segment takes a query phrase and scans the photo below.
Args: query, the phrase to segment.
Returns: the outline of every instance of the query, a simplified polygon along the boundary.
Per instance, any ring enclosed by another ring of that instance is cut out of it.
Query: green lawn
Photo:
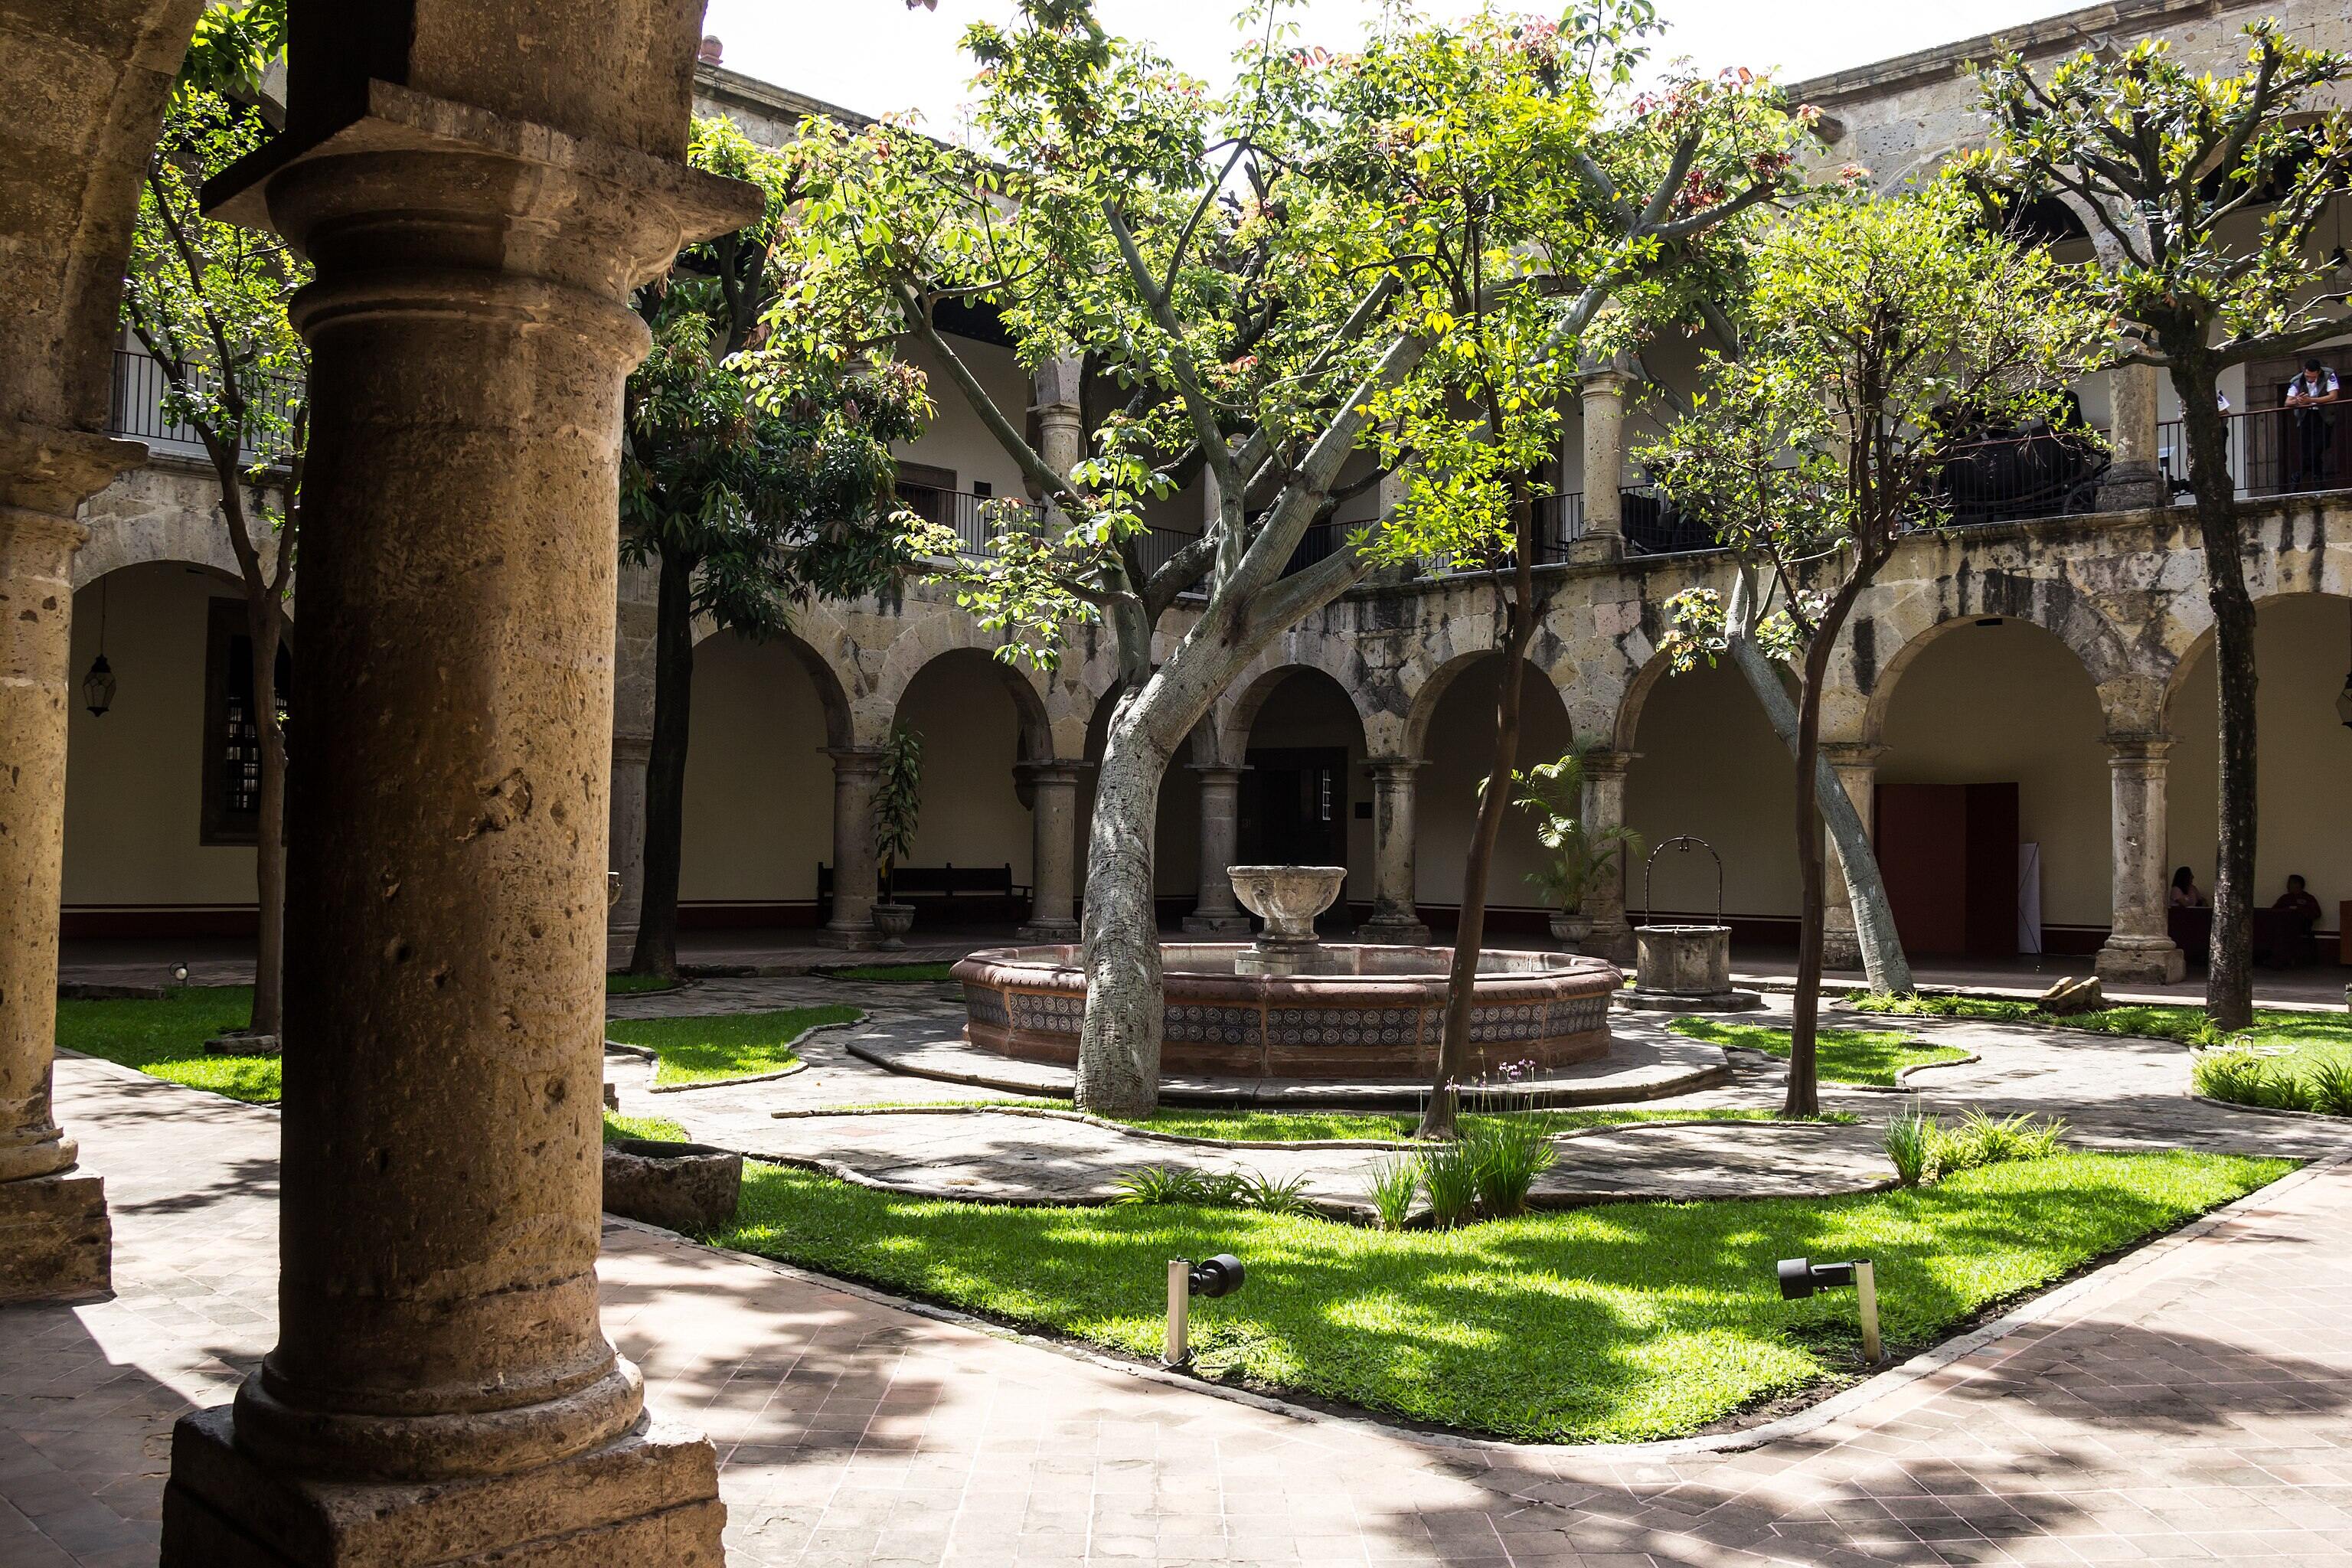
[[[951,963],[906,963],[861,965],[823,969],[815,973],[828,978],[844,981],[886,983],[945,983],[950,981]]]
[[[604,1140],[608,1142],[628,1140],[648,1140],[665,1142],[687,1142],[687,1133],[682,1124],[664,1118],[623,1116],[606,1110],[604,1117]]]
[[[1920,1064],[1962,1060],[1970,1054],[1958,1048],[1928,1045],[1895,1032],[1821,1027],[1816,1042],[1818,1077],[1824,1082],[1894,1087],[1900,1070]],[[1760,1050],[1784,1059],[1790,1054],[1790,1030],[1786,1027],[1685,1017],[1673,1020],[1669,1027],[1685,1036],[1718,1045]]]
[[[660,1084],[717,1081],[783,1071],[798,1060],[792,1044],[815,1026],[857,1022],[864,1015],[856,1007],[831,1005],[743,1014],[607,1021],[606,1033],[610,1040],[652,1048],[659,1058],[654,1082]]]
[[[656,975],[644,975],[630,973],[608,973],[605,978],[605,988],[607,995],[621,995],[665,993],[678,988],[678,982]]]
[[[213,1056],[204,1053],[203,1041],[249,1023],[252,994],[249,986],[174,988],[163,999],[59,1000],[56,1042],[61,1047],[128,1066],[166,1079],[256,1103],[273,1103],[281,1097],[279,1058],[270,1056]]]
[[[1898,1015],[2041,1024],[2112,1035],[2157,1038],[2203,1047],[2225,1042],[2201,1006],[2181,1005],[2121,1005],[2074,1015],[2047,1015],[2033,1000],[1936,994],[1900,995],[1856,991],[1843,996],[1845,1005],[1864,1011]],[[2330,1058],[2352,1059],[2352,1014],[2257,1009],[2252,1028],[2231,1038],[2261,1050],[2280,1050],[2304,1068]]]
[[[2285,1162],[2170,1152],[2134,1156],[2076,1154],[1968,1171],[1932,1186],[1827,1199],[1617,1205],[1483,1223],[1454,1231],[1385,1233],[1311,1216],[1172,1206],[1034,1210],[902,1198],[794,1169],[749,1164],[738,1220],[709,1240],[1150,1357],[1160,1349],[1166,1259],[1233,1250],[1250,1266],[1247,1286],[1234,1298],[1193,1303],[1192,1342],[1204,1375],[1319,1396],[1454,1428],[1535,1441],[1630,1441],[1683,1435],[1759,1401],[1860,1372],[1851,1293],[1782,1303],[1773,1279],[1776,1258],[1871,1257],[1877,1264],[1884,1331],[1897,1353],[1929,1344],[1975,1313],[2273,1180],[2292,1167]]]

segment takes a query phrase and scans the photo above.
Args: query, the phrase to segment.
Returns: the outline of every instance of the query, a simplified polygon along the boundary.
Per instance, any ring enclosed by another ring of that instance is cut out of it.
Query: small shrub
[[[2352,1058],[2333,1058],[2320,1060],[2310,1071],[2307,1081],[2314,1110],[2338,1116],[2352,1116]]]
[[[2062,1150],[2065,1123],[2055,1119],[2045,1121],[2029,1113],[1996,1119],[1979,1110],[1970,1109],[1953,1130],[1930,1130],[1930,1161],[1937,1176],[1986,1165],[2051,1157]]]
[[[1303,1175],[1295,1175],[1286,1179],[1276,1179],[1258,1172],[1234,1178],[1239,1206],[1275,1215],[1295,1215],[1307,1212],[1309,1207],[1304,1196],[1307,1179]]]
[[[1524,1214],[1535,1178],[1557,1163],[1558,1152],[1543,1121],[1530,1119],[1499,1118],[1481,1122],[1462,1140],[1471,1162],[1473,1184],[1480,1207],[1491,1218]]]
[[[1934,1177],[1933,1153],[1939,1132],[1936,1120],[1920,1112],[1915,1106],[1891,1120],[1883,1134],[1882,1146],[1896,1171],[1899,1184],[1907,1188]]]
[[[1206,1205],[1219,1202],[1213,1181],[1201,1173],[1182,1167],[1146,1166],[1119,1173],[1113,1183],[1119,1194],[1117,1201],[1125,1204]]]
[[[1422,1163],[1418,1156],[1405,1155],[1382,1159],[1371,1166],[1365,1189],[1381,1230],[1397,1231],[1404,1228],[1422,1185]]]
[[[2271,1074],[2267,1065],[2250,1049],[2233,1047],[2198,1051],[2192,1060],[2191,1076],[2197,1092],[2212,1099],[2238,1104],[2263,1105]]]
[[[1478,1195],[1478,1151],[1465,1139],[1436,1145],[1422,1156],[1422,1177],[1430,1205],[1432,1221],[1439,1229],[1451,1229],[1472,1218]]]

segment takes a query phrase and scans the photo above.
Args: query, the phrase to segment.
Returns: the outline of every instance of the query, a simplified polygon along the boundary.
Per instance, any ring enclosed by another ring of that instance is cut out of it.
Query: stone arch
[[[2198,605],[2201,626],[2181,648],[2165,675],[2157,720],[2150,732],[2177,735],[2176,718],[2183,689],[2211,648],[2216,630],[2209,609],[2200,599]],[[2352,602],[2352,580],[2331,588],[2320,585],[2256,594],[2253,604],[2258,616],[2266,605],[2297,598],[2316,598]]]
[[[1610,732],[1610,749],[1622,753],[1633,752],[1643,706],[1661,679],[1671,674],[1672,663],[1669,654],[1654,650],[1632,673],[1618,701]]]
[[[1090,706],[1058,699],[1045,679],[1031,667],[1011,663],[996,657],[1005,639],[982,629],[970,615],[956,609],[920,616],[887,646],[872,686],[854,702],[856,733],[861,746],[878,745],[887,737],[908,689],[919,672],[936,659],[953,654],[974,653],[985,656],[993,665],[1021,715],[1023,757],[1030,761],[1048,761],[1058,755],[1076,756],[1083,746]]]
[[[1437,667],[1414,689],[1402,731],[1402,755],[1424,761],[1429,726],[1444,697],[1462,676],[1489,659],[1504,658],[1500,649],[1460,653]],[[1549,689],[1566,710],[1565,698],[1558,690],[1548,669],[1531,653],[1524,659],[1528,676]]]
[[[1828,741],[1882,744],[1887,707],[1904,669],[1928,643],[1959,626],[1994,617],[2024,621],[2048,632],[2074,655],[2096,689],[2109,731],[2118,733],[2145,732],[2157,721],[2153,699],[2166,674],[2084,595],[2064,580],[1972,565],[1962,553],[1955,570],[1899,584],[1852,622],[1832,663],[1830,689],[1823,696],[1822,734]],[[1949,542],[1948,549],[1965,553],[1965,542]]]
[[[175,508],[96,522],[74,561],[71,582],[77,591],[121,568],[152,563],[177,563],[203,567],[241,583],[242,573],[224,523],[215,511],[201,512]]]
[[[1213,745],[1214,755],[1196,755],[1196,761],[1239,763],[1247,751],[1251,729],[1265,701],[1286,679],[1304,669],[1328,679],[1342,694],[1362,730],[1367,755],[1389,754],[1381,745],[1384,739],[1394,744],[1402,726],[1393,721],[1376,727],[1376,721],[1386,716],[1367,710],[1363,696],[1324,660],[1286,660],[1255,668],[1235,681],[1227,698],[1204,720],[1200,731],[1213,732],[1213,741],[1194,740],[1196,754],[1204,743]]]
[[[814,618],[803,611],[793,616],[794,629],[780,630],[762,641],[781,648],[808,675],[824,716],[827,747],[848,750],[858,742],[847,689],[836,664],[800,632],[806,630],[824,637],[825,628],[810,624]],[[720,633],[715,622],[708,616],[697,618],[693,637],[698,647]]]

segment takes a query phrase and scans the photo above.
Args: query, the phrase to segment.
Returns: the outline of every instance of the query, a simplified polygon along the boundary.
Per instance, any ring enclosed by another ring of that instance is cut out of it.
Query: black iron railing
[[[2098,489],[2111,463],[2102,443],[2086,432],[2051,429],[1957,444],[1945,451],[1937,468],[1937,492],[1952,525],[1966,526],[2088,513],[2096,510]]]
[[[172,384],[161,363],[139,350],[118,349],[114,352],[109,432],[149,443],[150,447],[188,456],[205,457],[206,449],[195,426],[169,419],[163,407]],[[268,377],[263,382],[263,395],[270,400],[269,411],[280,425],[289,424],[302,395],[301,383],[290,377]],[[241,459],[247,464],[259,460],[282,461],[287,452],[287,437],[279,436],[259,443],[248,441],[242,447]],[[212,374],[199,371],[199,385],[209,385]]]
[[[2276,408],[2247,410],[2224,416],[2227,466],[2239,497],[2257,497],[2352,487],[2352,402],[2311,409]],[[2158,461],[2177,500],[2187,500],[2189,483],[2189,452],[2184,420],[2160,422],[2158,430]]]

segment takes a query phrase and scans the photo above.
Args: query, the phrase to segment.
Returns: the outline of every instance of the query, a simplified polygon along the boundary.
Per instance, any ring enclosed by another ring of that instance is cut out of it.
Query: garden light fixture
[[[118,682],[104,651],[106,623],[106,582],[102,577],[100,584],[101,595],[101,616],[98,654],[81,683],[85,705],[93,717],[102,717],[109,710],[118,689]]]
[[[1243,1286],[1246,1268],[1236,1256],[1221,1253],[1196,1265],[1187,1258],[1170,1259],[1167,1266],[1167,1313],[1162,1361],[1167,1367],[1181,1367],[1189,1363],[1189,1298],[1196,1294],[1212,1300],[1234,1293]]]
[[[1784,1300],[1807,1299],[1822,1289],[1853,1287],[1857,1293],[1864,1361],[1874,1365],[1885,1360],[1879,1330],[1874,1266],[1868,1259],[1815,1264],[1802,1257],[1780,1260],[1777,1266],[1780,1289]]]

